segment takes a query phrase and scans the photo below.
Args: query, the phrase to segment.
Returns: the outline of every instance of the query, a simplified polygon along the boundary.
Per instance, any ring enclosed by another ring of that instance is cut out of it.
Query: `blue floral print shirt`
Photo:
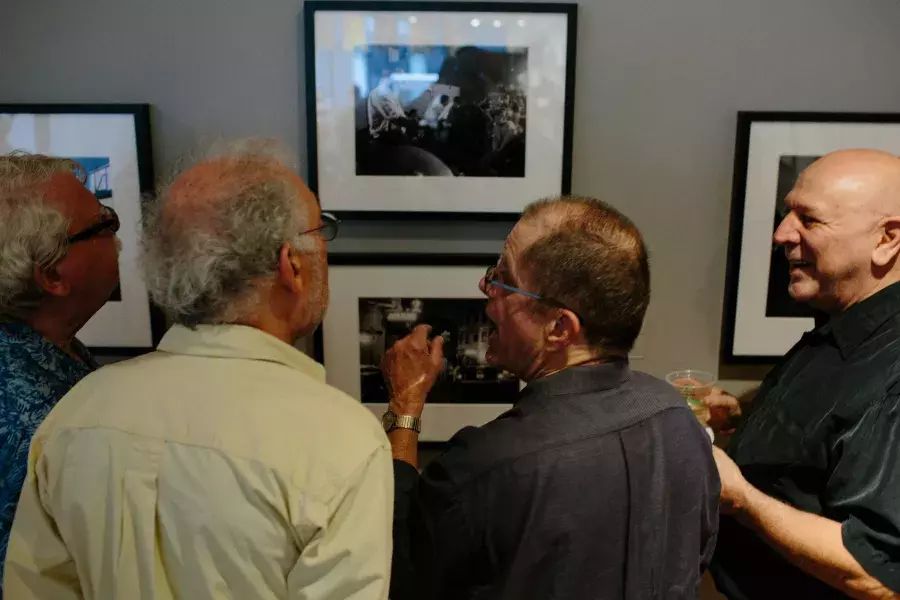
[[[17,503],[26,473],[30,440],[40,424],[57,402],[79,381],[96,368],[96,364],[82,345],[75,341],[75,351],[82,357],[83,362],[75,359],[47,340],[35,330],[23,323],[0,322],[0,582],[2,582],[3,570],[9,536]]]

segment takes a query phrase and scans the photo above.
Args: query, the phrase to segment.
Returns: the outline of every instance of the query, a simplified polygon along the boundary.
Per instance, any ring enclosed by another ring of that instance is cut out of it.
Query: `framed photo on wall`
[[[900,114],[768,112],[739,112],[738,117],[722,340],[722,360],[726,363],[772,363],[779,359],[808,331],[814,327],[814,312],[807,306],[794,301],[788,292],[789,270],[783,248],[774,245],[772,236],[783,215],[785,198],[804,169],[823,155],[841,149],[872,148],[900,155]]]
[[[138,235],[141,218],[142,194],[153,192],[154,178],[150,132],[149,104],[0,104],[0,155],[18,150],[72,159],[80,164],[86,175],[85,185],[103,204],[115,209],[121,224],[118,234],[122,244],[119,259],[120,284],[109,300],[78,333],[78,339],[97,355],[136,355],[153,349],[164,331],[165,321],[162,313],[150,303],[146,287],[137,265],[138,251]]]
[[[444,335],[444,368],[426,403],[420,439],[424,442],[443,442],[467,425],[480,426],[500,415],[511,407],[521,388],[519,380],[507,372],[486,364],[485,357],[492,326],[485,313],[487,298],[478,290],[478,283],[488,267],[496,264],[497,256],[477,255],[331,254],[329,260],[330,307],[315,339],[315,357],[325,365],[329,383],[361,401],[379,418],[387,409],[388,395],[380,369],[381,360],[386,350],[420,323],[432,325],[432,335]]]
[[[576,4],[437,2],[375,2],[309,1],[304,3],[309,183],[325,209],[346,218],[446,218],[456,216],[507,218],[520,212],[533,199],[570,192],[576,23]]]

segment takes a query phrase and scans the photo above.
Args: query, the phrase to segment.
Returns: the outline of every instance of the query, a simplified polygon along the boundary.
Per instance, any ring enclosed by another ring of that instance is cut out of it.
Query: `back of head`
[[[302,183],[287,165],[285,154],[276,143],[263,140],[248,140],[225,144],[215,148],[196,164],[177,174],[169,185],[163,187],[145,211],[142,241],[142,261],[150,295],[173,322],[186,326],[239,322],[254,307],[265,278],[275,275],[280,247],[288,241],[298,250],[313,250],[299,234],[309,228],[309,216],[298,199]]]
[[[539,201],[526,208],[522,219],[539,223],[541,234],[523,253],[521,263],[528,275],[530,285],[539,295],[559,301],[577,313],[581,317],[588,344],[605,356],[624,356],[630,351],[641,329],[650,298],[650,278],[648,254],[640,232],[628,218],[602,201],[588,197],[562,197]]]
[[[0,157],[0,319],[24,319],[40,303],[44,293],[33,277],[35,269],[47,269],[66,255],[68,220],[61,210],[46,200],[47,188],[52,178],[60,174],[73,175],[84,182],[84,171],[77,162],[69,159],[16,152]]]

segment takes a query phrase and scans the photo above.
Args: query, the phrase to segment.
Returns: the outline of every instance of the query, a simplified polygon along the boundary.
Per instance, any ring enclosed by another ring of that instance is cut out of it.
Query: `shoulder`
[[[53,432],[72,428],[101,427],[128,432],[136,436],[220,451],[233,456],[259,461],[282,470],[313,468],[315,460],[339,475],[351,473],[375,453],[390,451],[387,438],[374,415],[353,398],[311,375],[276,362],[192,357],[155,352],[138,358],[106,366],[87,376],[60,402],[50,420]]]

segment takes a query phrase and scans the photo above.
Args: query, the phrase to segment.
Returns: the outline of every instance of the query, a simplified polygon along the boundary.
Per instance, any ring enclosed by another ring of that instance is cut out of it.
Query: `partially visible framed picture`
[[[471,255],[331,254],[329,260],[330,307],[315,339],[316,356],[326,367],[328,382],[361,401],[379,418],[387,410],[388,394],[380,369],[381,360],[386,350],[421,322],[432,326],[432,334],[444,336],[444,368],[427,401],[420,439],[424,442],[443,442],[466,425],[480,426],[509,410],[522,385],[512,374],[485,363],[485,355],[492,326],[485,313],[486,299],[478,289],[478,283],[488,267],[496,263],[497,256]]]
[[[783,215],[785,198],[804,169],[823,155],[841,149],[868,148],[881,150],[900,155],[900,114],[761,112],[739,112],[738,117],[721,354],[724,363],[772,363],[779,359],[799,340],[803,333],[814,327],[814,312],[808,306],[797,303],[788,293],[789,269],[783,248],[773,245],[773,234]]]
[[[0,155],[17,150],[74,159],[82,166],[87,176],[85,185],[104,204],[114,208],[122,224],[118,234],[122,244],[119,260],[120,284],[109,300],[78,333],[78,339],[98,355],[134,355],[152,350],[164,331],[165,321],[161,312],[151,305],[145,285],[137,265],[142,195],[153,191],[154,182],[148,105],[98,104],[0,104]]]
[[[304,2],[309,183],[325,209],[346,218],[438,218],[469,217],[506,219],[518,214],[529,201],[570,192],[576,24],[576,4],[449,2],[372,2],[308,1]]]

